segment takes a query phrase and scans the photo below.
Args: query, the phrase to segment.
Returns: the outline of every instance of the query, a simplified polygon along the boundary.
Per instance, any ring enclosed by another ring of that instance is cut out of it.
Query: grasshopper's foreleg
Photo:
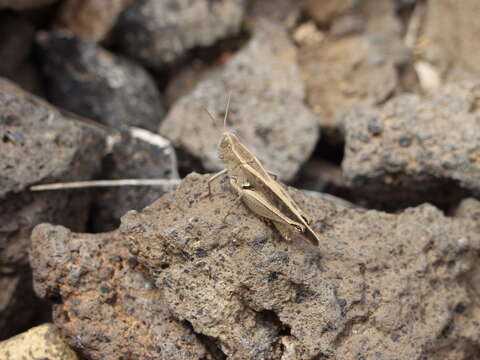
[[[212,193],[211,188],[211,183],[218,178],[226,173],[227,173],[228,169],[224,169],[211,176],[207,182],[208,189],[208,193],[202,196],[201,198],[209,197],[211,194]]]

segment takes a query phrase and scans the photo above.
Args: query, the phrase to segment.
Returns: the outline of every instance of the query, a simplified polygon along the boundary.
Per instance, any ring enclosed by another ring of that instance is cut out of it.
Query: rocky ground
[[[0,341],[0,359],[284,359],[480,359],[480,77],[478,34],[480,7],[475,0],[429,0],[169,0],[0,0]],[[317,248],[299,233],[286,240],[279,229],[238,202],[226,176],[212,183],[212,194],[207,197],[210,174],[224,168],[217,151],[228,94],[232,97],[226,126],[286,185],[285,189],[308,215],[320,241]],[[62,182],[123,179],[164,180],[162,185],[32,191],[31,186]]]

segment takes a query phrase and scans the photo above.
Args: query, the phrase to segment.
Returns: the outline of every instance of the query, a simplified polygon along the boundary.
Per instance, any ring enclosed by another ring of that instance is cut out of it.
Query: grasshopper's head
[[[234,159],[235,155],[233,150],[235,146],[235,144],[239,142],[237,136],[230,132],[226,131],[222,135],[220,141],[218,145],[218,155],[220,159],[223,163],[227,163]]]

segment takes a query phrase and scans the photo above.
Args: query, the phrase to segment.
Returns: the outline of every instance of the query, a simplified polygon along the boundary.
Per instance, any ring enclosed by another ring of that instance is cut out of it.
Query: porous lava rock
[[[182,323],[171,316],[162,293],[148,277],[149,271],[130,254],[125,243],[125,238],[117,233],[89,234],[73,233],[64,227],[45,224],[41,224],[32,232],[32,247],[30,259],[34,272],[34,285],[37,295],[53,303],[53,319],[66,341],[81,355],[93,360],[115,360],[128,356],[132,359],[201,359],[206,355],[205,347],[199,340],[187,323]]]
[[[346,140],[345,155],[342,165],[345,177],[349,184],[374,202],[396,207],[415,204],[426,201],[441,205],[446,205],[459,200],[469,193],[479,194],[480,188],[480,142],[479,113],[476,106],[480,89],[478,83],[470,82],[447,85],[428,98],[422,98],[418,95],[408,94],[395,97],[382,107],[359,107],[351,111],[345,119]]]

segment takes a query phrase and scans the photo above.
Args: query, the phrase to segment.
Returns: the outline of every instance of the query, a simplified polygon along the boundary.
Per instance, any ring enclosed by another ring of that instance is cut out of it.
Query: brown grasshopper
[[[259,161],[240,141],[236,135],[226,130],[226,123],[230,101],[230,97],[228,97],[224,121],[224,131],[218,145],[218,156],[226,168],[211,177],[208,181],[209,195],[211,191],[211,182],[224,174],[228,174],[231,186],[248,208],[256,214],[272,221],[279,232],[288,240],[297,232],[306,236],[317,247],[319,243],[319,237],[310,226],[306,215],[298,206],[292,198],[262,165]],[[207,112],[215,122],[215,118],[207,111]]]

